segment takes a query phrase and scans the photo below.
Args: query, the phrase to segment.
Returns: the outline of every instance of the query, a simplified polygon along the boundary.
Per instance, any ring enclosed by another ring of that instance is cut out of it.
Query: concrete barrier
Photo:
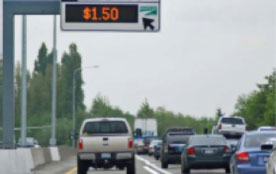
[[[33,148],[31,149],[32,155],[32,156],[34,164],[34,168],[35,168],[41,165],[45,164],[45,159],[44,155],[43,148]]]
[[[72,148],[65,146],[59,146],[61,147],[39,148],[21,148],[10,150],[1,150],[0,148],[0,174],[27,174],[31,173],[32,170],[42,165],[48,164],[49,163],[67,159],[72,156],[76,154],[76,150]]]
[[[50,153],[52,162],[53,161],[60,161],[61,158],[60,157],[59,148],[57,147],[50,147]]]
[[[34,169],[34,164],[32,158],[31,149],[17,149],[15,150],[0,150],[0,173],[2,174],[7,173],[11,174],[28,173],[30,172],[33,167]]]
[[[77,150],[71,147],[65,146],[60,146],[59,148],[59,152],[61,160],[63,161],[69,159],[71,157],[76,155],[77,151]]]
[[[50,149],[48,148],[43,148],[43,152],[44,158],[46,164],[53,161],[51,157]]]

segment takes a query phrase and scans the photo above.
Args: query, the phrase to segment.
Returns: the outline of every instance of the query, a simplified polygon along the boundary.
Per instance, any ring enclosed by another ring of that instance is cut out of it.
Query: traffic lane
[[[135,161],[136,163],[136,174],[156,174],[156,172],[151,169],[150,168],[145,165],[147,164],[145,164],[139,160],[136,159]],[[114,168],[105,170],[103,169],[95,170],[91,167],[88,172],[87,174],[96,174],[94,173],[101,174],[126,174],[126,169],[124,170],[118,170]],[[64,174],[77,174],[76,170],[75,172],[67,173]]]
[[[226,174],[224,169],[212,169],[208,170],[204,169],[205,170],[191,170],[191,173],[194,174]],[[162,169],[164,170],[171,174],[181,174],[181,166],[180,164],[176,165],[172,165],[174,164],[170,165],[169,165],[168,169]],[[140,157],[144,158],[146,160],[155,165],[159,168],[161,168],[161,165],[160,160],[155,160],[154,157],[146,155],[140,155]]]
[[[65,161],[56,162],[41,166],[32,171],[32,174],[77,174],[77,164],[76,157],[74,156],[69,159]],[[145,165],[146,164],[136,159],[136,174],[155,174],[157,173]],[[120,171],[122,170],[117,170],[113,169],[109,170],[98,170],[96,171],[92,169],[94,168],[90,168],[87,174],[96,174],[94,173],[101,174],[126,174],[126,170]]]
[[[56,162],[53,162],[46,165],[41,166],[37,168],[32,171],[32,174],[64,174],[70,170],[71,170],[76,167],[76,158],[77,157],[73,156],[68,159],[68,160]]]
[[[101,174],[126,174],[126,169],[124,170],[111,169],[105,170],[101,169],[97,170],[95,170],[92,168],[91,167],[87,174],[96,174],[94,173]],[[156,173],[150,171],[152,170],[150,169],[144,164],[140,161],[138,160],[136,160],[136,174],[154,174]],[[71,174],[76,174],[77,173],[73,173]],[[68,173],[70,174],[72,173]]]

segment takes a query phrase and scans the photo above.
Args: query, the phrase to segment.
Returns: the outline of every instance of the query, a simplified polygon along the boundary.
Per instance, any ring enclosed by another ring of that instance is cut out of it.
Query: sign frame
[[[67,32],[65,31],[75,32],[73,31],[80,32],[89,32],[93,31],[100,32],[160,32],[161,28],[161,4],[160,0],[134,0],[130,1],[126,0],[100,0],[102,1],[96,0],[61,0],[60,9],[60,22],[61,30]],[[65,18],[66,17],[65,10],[65,6],[69,4],[84,5],[106,5],[104,4],[111,5],[138,5],[138,22],[134,24],[135,23],[122,23],[124,22],[118,23],[89,23],[85,24],[85,22],[76,23],[72,25],[73,24],[70,24],[66,23]],[[156,5],[157,9],[157,12],[156,17],[151,17],[139,16],[141,12],[141,8],[139,8],[146,5],[151,6]],[[145,27],[145,23],[144,18],[147,18],[148,25]],[[81,25],[85,25],[87,26],[78,27]],[[151,24],[153,23],[157,25],[155,25]],[[132,26],[136,25],[136,27]],[[96,28],[91,28],[94,27]],[[153,27],[154,29],[151,28]]]

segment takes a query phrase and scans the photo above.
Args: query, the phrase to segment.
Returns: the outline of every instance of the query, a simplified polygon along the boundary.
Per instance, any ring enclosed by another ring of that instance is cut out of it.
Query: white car
[[[222,116],[218,121],[217,125],[214,128],[213,133],[216,134],[221,134],[227,137],[228,136],[240,136],[244,133],[246,132],[246,124],[244,118],[236,116]]]
[[[256,130],[259,131],[276,131],[276,127],[270,126],[263,126],[261,127],[260,127]]]
[[[162,143],[162,140],[152,140],[149,146],[149,153],[148,151],[149,156],[153,155],[154,153],[154,147],[160,143]]]

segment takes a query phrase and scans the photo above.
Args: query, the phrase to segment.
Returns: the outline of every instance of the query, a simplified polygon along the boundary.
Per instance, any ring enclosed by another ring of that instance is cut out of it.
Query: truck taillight
[[[249,156],[248,152],[240,152],[236,154],[236,157],[239,161],[244,162],[248,162],[249,160]]]
[[[129,138],[128,142],[128,146],[129,148],[133,148],[133,139],[131,138]]]
[[[80,151],[81,150],[83,149],[83,140],[81,138],[78,143],[78,147]]]

